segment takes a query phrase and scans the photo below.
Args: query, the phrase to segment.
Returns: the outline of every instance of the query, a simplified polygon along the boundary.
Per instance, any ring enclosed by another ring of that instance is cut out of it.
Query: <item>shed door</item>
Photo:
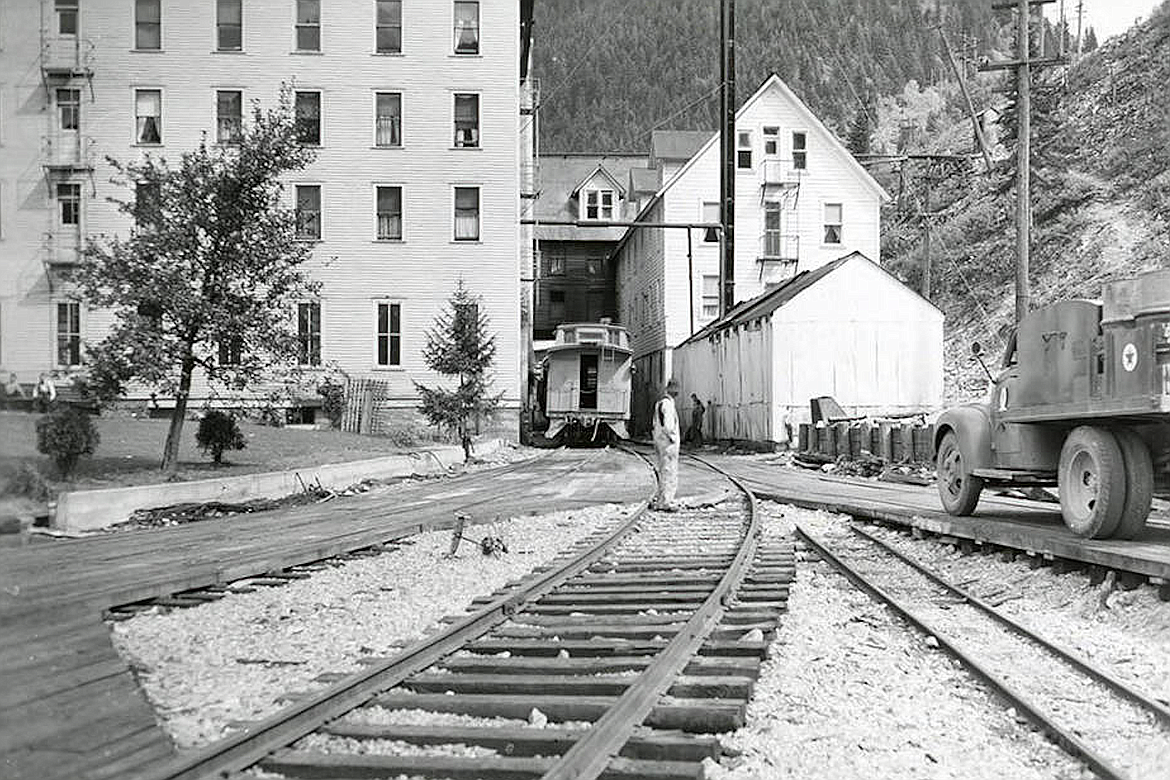
[[[580,359],[580,390],[579,409],[597,409],[598,392],[598,354],[581,354]]]

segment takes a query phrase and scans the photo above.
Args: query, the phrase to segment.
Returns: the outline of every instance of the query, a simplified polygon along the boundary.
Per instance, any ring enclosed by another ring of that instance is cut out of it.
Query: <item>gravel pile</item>
[[[772,778],[1024,778],[1089,778],[1082,766],[1023,723],[954,662],[822,562],[803,562],[789,598],[789,606],[749,706],[747,726],[723,738],[724,744],[741,755],[706,765],[711,780]],[[795,520],[816,534],[843,526],[843,517],[764,502],[765,534],[789,530]]]
[[[411,537],[400,550],[374,557],[350,560],[283,587],[229,595],[220,601],[167,613],[146,613],[111,626],[115,646],[129,659],[164,726],[180,748],[197,747],[228,735],[234,725],[268,716],[287,703],[289,694],[323,687],[313,679],[324,673],[351,672],[362,668],[360,659],[390,654],[406,643],[419,639],[444,616],[460,611],[472,600],[530,572],[598,528],[612,525],[633,510],[611,504],[497,523],[494,532],[506,539],[510,552],[497,557],[481,555],[477,546],[464,544],[457,558],[447,558],[452,532],[433,532]],[[487,533],[486,525],[467,528],[469,538]]]

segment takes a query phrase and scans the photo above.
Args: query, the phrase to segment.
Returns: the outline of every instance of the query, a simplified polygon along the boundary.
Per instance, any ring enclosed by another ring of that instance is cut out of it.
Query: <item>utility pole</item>
[[[721,78],[720,101],[720,204],[721,244],[720,279],[721,284],[720,311],[721,316],[734,306],[735,297],[734,229],[735,189],[736,172],[735,163],[736,144],[735,131],[735,0],[721,0],[720,72]]]
[[[980,71],[1014,69],[1017,83],[1017,192],[1016,215],[1016,273],[1015,314],[1017,324],[1028,313],[1031,303],[1029,275],[1031,211],[1030,204],[1030,108],[1031,74],[1033,66],[1064,64],[1062,57],[1036,58],[1031,57],[1030,35],[1031,7],[1044,5],[1057,0],[993,0],[992,9],[997,10],[1014,8],[1017,12],[1017,59],[1013,61],[986,64],[980,67]]]
[[[931,243],[931,189],[933,172],[928,164],[924,180],[925,187],[923,212],[923,259],[922,284],[921,295],[930,302],[932,295],[932,266]]]
[[[1084,4],[1083,0],[1078,0],[1077,13],[1077,25],[1076,48],[1076,59],[1079,61],[1082,55],[1082,34],[1083,20]]]

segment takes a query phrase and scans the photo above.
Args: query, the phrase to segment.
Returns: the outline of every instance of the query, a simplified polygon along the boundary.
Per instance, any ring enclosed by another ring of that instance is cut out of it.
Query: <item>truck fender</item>
[[[949,431],[954,431],[957,437],[960,451],[965,465],[968,470],[992,467],[992,426],[987,410],[980,406],[972,405],[948,409],[936,420],[933,447],[933,453],[936,458],[942,438]]]

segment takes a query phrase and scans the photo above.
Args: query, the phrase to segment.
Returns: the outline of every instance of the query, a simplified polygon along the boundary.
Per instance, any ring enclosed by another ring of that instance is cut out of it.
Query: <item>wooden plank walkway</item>
[[[114,649],[100,612],[108,607],[256,575],[412,534],[422,528],[448,527],[459,510],[479,520],[568,509],[610,502],[635,502],[646,497],[654,482],[649,469],[632,466],[628,455],[606,450],[555,451],[514,470],[489,470],[446,481],[428,481],[379,494],[338,498],[326,503],[219,519],[166,528],[118,533],[0,550],[0,778],[7,780],[96,780],[126,777],[174,751],[127,666]],[[689,492],[711,488],[698,478]]]
[[[1141,538],[1132,541],[1084,540],[1071,533],[1063,523],[1057,505],[984,494],[974,516],[961,518],[943,512],[935,488],[846,478],[771,464],[755,459],[722,456],[711,459],[741,478],[759,496],[794,505],[917,527],[935,533],[1007,546],[1046,555],[1134,572],[1170,581],[1170,527],[1160,524],[1149,526]]]

